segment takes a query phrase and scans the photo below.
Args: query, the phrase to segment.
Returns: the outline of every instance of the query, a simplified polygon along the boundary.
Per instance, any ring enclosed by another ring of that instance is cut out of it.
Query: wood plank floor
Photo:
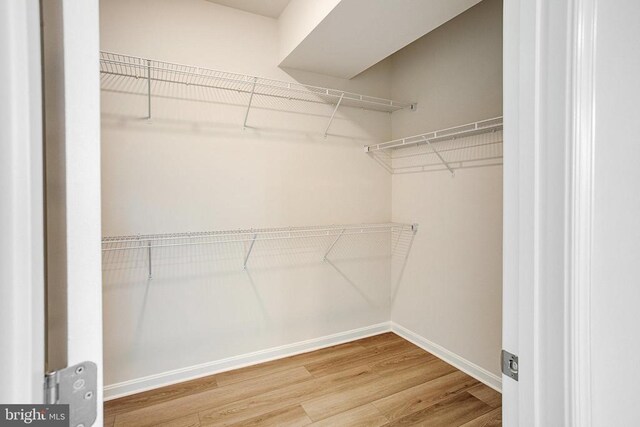
[[[226,426],[457,426],[501,426],[501,395],[497,392],[391,332],[316,351],[223,373],[114,400],[105,403],[105,426],[162,426],[169,427]]]

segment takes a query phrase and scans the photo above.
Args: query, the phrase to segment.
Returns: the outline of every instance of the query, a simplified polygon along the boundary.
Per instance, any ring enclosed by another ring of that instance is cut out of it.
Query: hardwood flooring
[[[440,426],[488,427],[501,425],[501,394],[396,335],[390,332],[356,341],[207,377],[109,401],[104,404],[106,426],[157,426],[170,427],[231,426]]]

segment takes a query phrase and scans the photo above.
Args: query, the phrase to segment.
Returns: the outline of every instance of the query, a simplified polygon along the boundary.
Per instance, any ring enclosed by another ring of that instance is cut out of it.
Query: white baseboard
[[[432,342],[412,331],[396,323],[391,322],[391,330],[398,335],[423,349],[478,380],[501,393],[501,377],[498,376],[475,364],[444,348],[439,345]]]
[[[390,321],[378,324],[317,338],[227,358],[156,374],[144,377],[104,386],[104,400],[109,400],[165,386],[202,377],[282,358],[308,352],[367,337],[391,331]]]
[[[501,392],[501,378],[469,361],[402,326],[393,322],[384,322],[378,324],[326,336],[245,354],[156,374],[144,377],[104,386],[104,401],[109,400],[173,384],[269,361],[312,351],[344,343],[391,331],[441,359],[496,390]]]

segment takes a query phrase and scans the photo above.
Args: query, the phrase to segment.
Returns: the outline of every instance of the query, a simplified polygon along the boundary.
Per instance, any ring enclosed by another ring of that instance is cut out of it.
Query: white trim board
[[[576,0],[574,4],[573,28],[570,36],[571,50],[571,100],[570,131],[568,142],[570,155],[567,173],[569,177],[568,197],[570,205],[566,220],[568,226],[566,230],[568,245],[566,249],[570,272],[567,277],[565,310],[567,323],[565,334],[568,345],[564,359],[564,368],[567,373],[565,392],[566,409],[565,414],[565,425],[587,427],[592,426],[591,357],[591,305],[594,196],[595,134],[596,34],[597,0]]]
[[[104,397],[105,401],[202,377],[287,357],[316,350],[392,331],[390,322],[384,322],[378,324],[303,341],[218,360],[160,373],[144,377],[104,386]]]
[[[426,351],[434,355],[449,364],[499,392],[502,392],[502,382],[500,377],[473,363],[452,352],[437,344],[432,342],[412,331],[396,323],[391,322],[391,331]]]

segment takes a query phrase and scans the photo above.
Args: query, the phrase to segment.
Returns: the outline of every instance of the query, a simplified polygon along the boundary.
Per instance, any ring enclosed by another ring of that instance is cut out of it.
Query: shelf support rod
[[[246,129],[247,121],[249,113],[251,107],[257,81],[257,77],[253,77],[253,83],[251,92],[244,119],[243,128],[244,131]]]
[[[449,163],[445,161],[443,157],[440,154],[433,146],[429,140],[425,137],[423,137],[423,139],[428,145],[433,152],[440,160],[446,167],[452,175],[453,177],[455,174],[455,172],[449,164]]]
[[[147,81],[148,101],[148,111],[147,120],[151,120],[151,61],[147,59]]]
[[[405,229],[403,226],[398,234],[398,237],[397,237],[392,249],[392,256],[396,251],[396,249],[399,242],[403,236]]]
[[[151,243],[149,240],[147,243],[148,267],[148,279],[151,280],[152,278],[152,266],[151,247]]]
[[[257,236],[257,234],[254,234],[253,238],[250,245],[246,256],[244,262],[243,266],[243,270],[246,270],[247,264],[248,261],[255,243]]]
[[[342,229],[340,233],[329,247],[324,255],[323,260],[323,261],[327,261],[327,257],[334,247],[345,231],[347,229]]]
[[[397,293],[398,289],[403,277],[407,263],[412,247],[417,229],[417,227],[412,234],[405,254],[399,274],[395,284],[393,296],[391,298],[391,302],[393,302]]]
[[[329,129],[331,125],[337,111],[342,101],[344,96],[344,92],[343,92],[340,97],[333,111],[331,116],[324,133],[324,138],[326,138],[328,134]]]

